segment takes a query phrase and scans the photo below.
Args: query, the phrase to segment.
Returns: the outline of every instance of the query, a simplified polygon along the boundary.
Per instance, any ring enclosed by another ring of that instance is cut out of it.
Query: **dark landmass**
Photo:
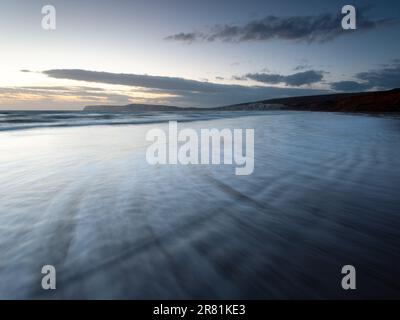
[[[257,111],[268,110],[287,110],[310,111],[345,112],[366,112],[371,113],[394,112],[400,112],[400,89],[394,89],[389,91],[366,92],[308,96],[272,99],[261,101],[240,104],[213,108],[183,108],[172,106],[158,105],[132,104],[124,106],[89,106],[84,108],[84,111],[113,112],[135,112],[158,111],[200,111],[204,110],[227,111],[246,111],[253,110]]]
[[[220,109],[229,110],[267,110],[276,107],[287,110],[327,111],[340,112],[400,112],[400,89],[394,89],[389,91],[364,92],[360,93],[337,94],[296,97],[277,99],[273,99],[262,101],[235,105],[223,107]]]

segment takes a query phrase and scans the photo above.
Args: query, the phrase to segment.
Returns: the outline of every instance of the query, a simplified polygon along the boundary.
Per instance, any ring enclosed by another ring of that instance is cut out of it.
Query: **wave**
[[[172,121],[186,122],[204,120],[210,120],[224,118],[231,118],[241,116],[250,115],[248,112],[239,111],[231,112],[220,112],[198,111],[194,112],[190,111],[180,112],[152,112],[130,113],[104,113],[82,112],[65,112],[21,111],[7,112],[0,113],[0,131],[21,130],[40,128],[75,127],[84,126],[115,125],[124,125],[147,124],[159,123]],[[252,112],[251,115],[256,113]]]

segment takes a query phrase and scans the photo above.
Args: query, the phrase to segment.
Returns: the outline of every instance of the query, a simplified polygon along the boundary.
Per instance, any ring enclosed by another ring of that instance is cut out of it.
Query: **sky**
[[[2,0],[0,4],[0,110],[52,109],[56,110],[79,109],[87,105],[122,105],[132,103],[165,104],[186,107],[212,107],[282,97],[327,93],[384,90],[400,87],[400,0],[373,1],[267,0],[204,0],[200,1],[184,0],[65,0]],[[341,27],[342,7],[349,4],[356,8],[356,30],[345,30]],[[42,8],[51,4],[56,10],[56,30],[42,29]]]

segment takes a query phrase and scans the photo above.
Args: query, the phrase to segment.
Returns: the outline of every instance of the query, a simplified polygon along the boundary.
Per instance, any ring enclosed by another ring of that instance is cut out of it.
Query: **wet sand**
[[[86,126],[67,128],[43,128],[0,132],[0,190],[1,198],[0,221],[0,298],[187,298],[213,299],[342,298],[400,298],[400,120],[394,119],[324,113],[294,112],[276,112],[263,115],[182,123],[179,127],[202,128],[254,128],[256,133],[255,148],[255,172],[249,176],[234,176],[234,166],[175,165],[149,166],[144,158],[148,143],[144,138],[148,129],[167,125],[146,124],[111,126]],[[50,292],[41,290],[41,266],[51,264],[57,268],[57,290]],[[341,267],[348,264],[355,265],[357,272],[357,290],[349,292],[341,289]]]

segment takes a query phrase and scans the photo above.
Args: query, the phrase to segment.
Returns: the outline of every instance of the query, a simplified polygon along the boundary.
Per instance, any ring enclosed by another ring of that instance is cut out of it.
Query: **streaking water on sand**
[[[60,112],[50,111],[46,112],[30,111],[12,111],[0,112],[0,131],[16,130],[38,128],[53,128],[82,126],[115,125],[138,124],[147,124],[171,121],[189,122],[199,120],[207,120],[243,116],[248,115],[248,113],[243,111],[228,112],[216,111],[211,112],[203,111],[183,111],[178,113],[169,111],[165,112],[137,112],[133,113],[127,112],[114,113],[108,112],[72,112],[64,111]],[[254,115],[261,112],[253,112]]]
[[[45,127],[28,130],[3,130],[0,135],[0,298],[7,298],[351,298],[400,298],[400,121],[395,119],[323,113],[287,112],[281,111],[225,119],[209,115],[196,118],[188,113],[180,126],[194,128],[255,128],[255,172],[249,176],[235,176],[233,166],[177,165],[151,166],[146,163],[146,132],[155,127],[166,128],[165,117],[147,116],[148,123],[113,126],[110,122],[98,127],[92,118],[89,126],[54,128],[46,122]],[[57,290],[49,292],[41,289],[41,268],[49,263],[57,268]],[[341,267],[348,264],[355,265],[357,272],[357,290],[349,292],[341,288]],[[29,127],[38,127],[40,122],[30,121]],[[3,120],[3,129],[14,124]],[[60,121],[70,124],[72,120],[68,117]],[[168,119],[179,117],[169,113]],[[41,119],[51,116],[40,114]]]

